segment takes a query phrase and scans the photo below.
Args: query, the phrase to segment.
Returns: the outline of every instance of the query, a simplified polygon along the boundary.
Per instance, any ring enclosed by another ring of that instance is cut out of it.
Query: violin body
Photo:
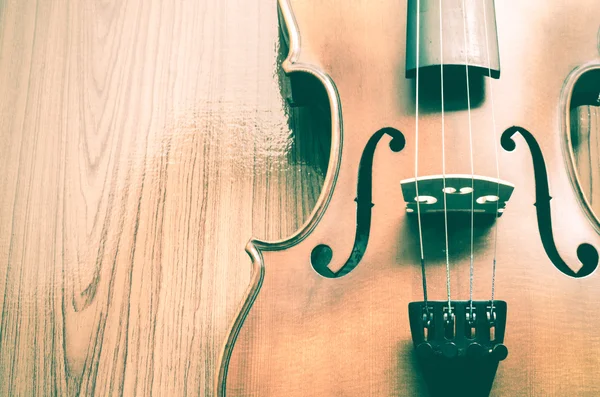
[[[423,300],[419,229],[415,214],[407,213],[400,182],[414,177],[418,153],[418,176],[445,175],[477,175],[505,180],[515,187],[503,213],[491,222],[475,222],[473,235],[474,271],[470,278],[470,217],[448,216],[446,234],[443,221],[422,221],[422,236],[429,300],[446,301],[448,280],[453,300],[467,300],[471,289],[476,300],[489,300],[494,276],[495,297],[508,305],[504,342],[509,356],[498,365],[490,395],[499,396],[600,396],[600,274],[595,270],[600,242],[600,225],[579,185],[570,144],[570,111],[576,86],[585,77],[585,86],[598,92],[600,4],[597,0],[563,1],[497,1],[495,5],[501,78],[480,77],[480,92],[467,109],[447,103],[444,114],[445,144],[441,145],[442,114],[431,93],[421,92],[417,144],[415,79],[406,78],[407,3],[403,1],[279,0],[279,10],[289,43],[289,54],[282,67],[288,74],[307,73],[317,79],[327,92],[332,124],[331,155],[322,193],[308,222],[287,240],[272,242],[251,240],[246,248],[252,260],[252,282],[229,333],[222,353],[216,390],[218,396],[428,396],[429,389],[415,354],[407,304]],[[400,130],[404,142],[394,148],[391,135],[383,134],[373,153],[370,171],[371,209],[364,251],[348,273],[334,277],[315,269],[316,247],[329,246],[327,265],[334,275],[355,254],[357,241],[357,187],[364,154],[375,133],[385,128]],[[422,73],[420,85],[432,84],[428,74]],[[550,197],[543,198],[543,185],[549,186]],[[535,157],[536,143],[544,160]],[[549,203],[549,212],[544,214],[542,202]],[[497,259],[496,274],[492,275],[494,255]],[[447,279],[446,252],[451,274]]]

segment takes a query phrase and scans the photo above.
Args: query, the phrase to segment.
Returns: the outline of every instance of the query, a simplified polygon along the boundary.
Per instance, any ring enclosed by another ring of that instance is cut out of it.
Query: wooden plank
[[[248,284],[251,264],[243,249],[250,236],[277,239],[293,232],[308,214],[318,194],[322,176],[319,142],[295,137],[291,128],[295,122],[306,123],[305,110],[288,110],[280,91],[287,86],[275,64],[279,48],[276,5],[273,1],[210,0],[204,1],[125,0],[48,2],[31,0],[0,3],[0,83],[5,94],[0,98],[0,164],[2,168],[0,200],[0,395],[212,395],[216,360],[228,326]]]

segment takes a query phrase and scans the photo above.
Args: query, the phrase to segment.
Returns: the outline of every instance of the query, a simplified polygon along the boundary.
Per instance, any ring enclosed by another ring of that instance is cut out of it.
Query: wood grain
[[[0,166],[0,308],[0,395],[212,395],[217,357],[227,330],[249,281],[250,263],[242,248],[252,235],[270,239],[282,238],[297,229],[312,208],[323,177],[321,156],[328,151],[315,139],[298,137],[291,131],[295,124],[307,131],[314,129],[305,109],[289,109],[284,98],[289,89],[276,64],[279,55],[276,4],[271,0],[180,0],[26,1],[0,2]]]
[[[217,358],[227,330],[249,281],[250,263],[242,248],[250,236],[276,240],[295,232],[311,210],[321,187],[327,150],[321,141],[323,129],[309,109],[287,107],[288,84],[275,63],[280,56],[275,1],[210,0],[32,1],[0,1],[0,133],[0,308],[0,395],[212,395]]]

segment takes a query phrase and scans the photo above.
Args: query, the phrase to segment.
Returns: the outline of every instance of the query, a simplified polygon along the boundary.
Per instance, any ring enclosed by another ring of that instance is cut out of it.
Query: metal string
[[[466,19],[466,7],[465,0],[463,0],[463,11],[463,25],[464,35],[465,57],[466,86],[467,92],[468,118],[469,139],[470,151],[471,181],[471,216],[470,225],[471,229],[470,240],[470,270],[469,281],[470,287],[469,298],[471,315],[473,310],[473,290],[474,268],[474,173],[473,150],[472,122],[471,117],[471,104],[470,97],[469,74],[468,45]]]
[[[491,312],[493,315],[494,308],[495,286],[495,282],[497,258],[498,226],[499,208],[500,184],[499,160],[497,138],[497,129],[496,125],[494,101],[493,87],[491,73],[491,67],[489,45],[488,34],[487,17],[486,13],[485,0],[481,0],[484,4],[483,10],[484,16],[484,21],[488,67],[488,75],[490,94],[491,104],[492,122],[494,142],[497,183],[497,194],[498,200],[496,200],[496,209],[494,231],[493,265],[492,270],[491,302]]]
[[[417,208],[418,226],[420,250],[420,255],[422,276],[424,300],[426,311],[429,312],[428,304],[426,276],[424,253],[420,204],[420,198],[418,184],[418,179],[419,129],[419,68],[420,46],[419,40],[420,38],[420,0],[417,0],[417,8],[416,27],[417,31],[416,40],[416,74],[415,121],[415,142],[415,177],[416,199]]]
[[[443,0],[440,0],[439,14],[440,30],[440,76],[441,84],[440,82],[441,94],[441,115],[442,155],[443,194],[444,212],[445,244],[446,264],[446,276],[448,307],[448,312],[452,314],[451,299],[450,270],[449,257],[448,228],[446,185],[446,170],[445,147],[445,122],[444,99],[444,75],[443,68],[444,70],[443,61],[443,37],[442,8]]]

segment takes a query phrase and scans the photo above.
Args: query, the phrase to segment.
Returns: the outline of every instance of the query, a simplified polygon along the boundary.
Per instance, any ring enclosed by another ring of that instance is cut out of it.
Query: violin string
[[[473,150],[472,119],[471,121],[471,104],[470,95],[469,74],[468,45],[467,34],[467,30],[466,7],[465,0],[462,1],[464,39],[465,53],[465,65],[466,81],[467,99],[468,121],[470,156],[471,178],[471,208],[470,231],[470,258],[469,291],[470,310],[472,315],[473,307],[473,290],[474,268],[474,194],[474,173]]]
[[[419,68],[420,46],[419,40],[420,38],[420,0],[417,0],[416,27],[417,32],[416,39],[416,73],[415,116],[415,179],[416,199],[418,223],[421,268],[424,300],[426,311],[429,312],[427,292],[427,288],[425,264],[421,217],[420,204],[420,198],[418,185],[419,143]]]
[[[451,301],[451,292],[450,273],[449,254],[448,231],[447,202],[446,175],[445,143],[445,121],[444,98],[444,74],[443,51],[443,35],[442,8],[443,0],[440,0],[439,12],[440,34],[440,79],[441,101],[441,124],[442,146],[442,165],[443,187],[444,221],[445,238],[446,274],[448,308],[448,312],[452,314]]]
[[[487,17],[485,4],[485,0],[481,0],[484,4],[483,10],[487,57],[488,63],[488,75],[490,94],[492,121],[493,135],[495,154],[495,160],[497,183],[497,194],[495,219],[494,230],[494,240],[492,272],[491,299],[491,314],[494,310],[495,284],[497,259],[498,226],[499,211],[500,183],[499,161],[497,137],[497,131],[495,113],[493,88],[491,72],[491,65],[489,45],[488,32]]]

